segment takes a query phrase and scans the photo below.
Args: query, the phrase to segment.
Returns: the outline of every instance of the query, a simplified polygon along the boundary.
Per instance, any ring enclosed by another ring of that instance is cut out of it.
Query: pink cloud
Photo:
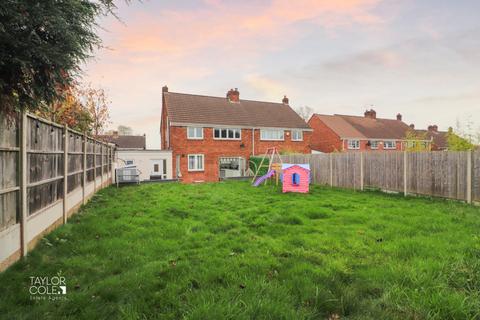
[[[161,12],[141,12],[131,21],[126,21],[126,25],[115,23],[113,27],[106,27],[114,34],[118,34],[118,38],[110,45],[120,51],[136,54],[147,54],[158,53],[164,55],[183,57],[194,54],[199,50],[214,48],[219,51],[232,52],[231,50],[257,53],[266,50],[274,50],[280,46],[294,41],[303,35],[296,24],[304,22],[314,23],[326,29],[342,28],[354,25],[374,25],[383,22],[380,18],[370,12],[381,0],[342,0],[338,1],[324,0],[299,0],[294,2],[285,0],[273,0],[268,3],[262,1],[258,2],[240,3],[227,5],[217,0],[206,0],[206,5],[200,9],[191,9],[165,10]]]

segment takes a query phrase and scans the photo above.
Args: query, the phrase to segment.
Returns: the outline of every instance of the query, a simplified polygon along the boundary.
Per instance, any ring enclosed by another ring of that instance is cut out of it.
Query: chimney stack
[[[410,124],[409,126],[412,130],[415,129],[415,125],[414,124]]]
[[[376,111],[372,109],[369,110],[367,109],[364,114],[365,118],[376,119]]]
[[[428,127],[428,131],[434,132],[438,132],[438,126],[436,125],[431,125],[429,126]]]
[[[402,116],[399,112],[396,117],[398,121],[402,121]]]
[[[231,89],[227,92],[226,96],[229,101],[232,102],[239,102],[239,93],[238,88],[234,88],[236,89]]]
[[[289,100],[285,94],[283,100],[282,98],[282,103],[285,105],[289,105]]]
[[[112,132],[113,137],[116,138],[119,136],[119,132],[115,130],[115,131]]]
[[[166,85],[162,87],[162,93],[167,92],[168,92],[168,88]]]

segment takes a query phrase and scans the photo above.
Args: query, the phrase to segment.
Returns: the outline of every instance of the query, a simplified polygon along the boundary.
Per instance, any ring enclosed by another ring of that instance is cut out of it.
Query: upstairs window
[[[291,133],[291,140],[294,141],[303,141],[303,131],[301,130],[292,130]]]
[[[282,130],[271,130],[261,129],[260,132],[261,136],[261,140],[284,140],[284,131]]]
[[[371,149],[378,149],[378,141],[376,140],[372,140],[371,139],[370,144]]]
[[[240,140],[241,138],[241,129],[237,128],[215,128],[214,131],[214,139],[231,140]]]
[[[396,141],[392,140],[386,140],[388,141],[384,141],[383,145],[384,149],[396,149]]]
[[[187,138],[190,139],[203,139],[203,128],[201,127],[187,127]]]
[[[355,149],[360,149],[360,141],[358,140],[348,140],[348,149],[352,149],[357,150]]]

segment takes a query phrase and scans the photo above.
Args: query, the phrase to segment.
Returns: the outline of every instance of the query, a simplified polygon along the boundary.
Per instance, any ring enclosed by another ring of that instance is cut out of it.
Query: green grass
[[[342,319],[480,319],[480,209],[456,202],[418,198],[404,198],[397,195],[339,190],[315,186],[309,194],[281,194],[278,188],[270,186],[251,187],[245,182],[192,185],[170,184],[148,184],[137,187],[109,188],[102,191],[64,226],[49,234],[29,256],[0,275],[0,318],[11,319],[118,319],[333,319],[338,316]],[[67,301],[32,301],[28,292],[29,276],[52,276],[60,273],[67,278]]]

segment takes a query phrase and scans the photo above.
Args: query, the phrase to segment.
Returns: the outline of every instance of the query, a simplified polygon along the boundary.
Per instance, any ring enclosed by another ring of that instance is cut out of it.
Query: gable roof
[[[119,149],[130,149],[141,150],[146,149],[146,136],[142,135],[101,135],[96,138],[104,141],[115,144]]]
[[[310,171],[310,165],[308,164],[282,164],[282,170],[286,170],[292,168],[296,166],[300,168],[305,170]]]
[[[341,138],[375,139],[404,139],[407,131],[411,128],[407,124],[399,120],[378,118],[374,119],[360,116],[341,115],[337,114],[333,115],[326,115],[314,114],[314,116],[319,118],[323,123],[331,129]]]
[[[197,124],[208,125],[218,125],[248,127],[285,128],[289,128],[310,129],[307,123],[288,105],[281,103],[264,102],[258,101],[240,99],[239,102],[230,102],[224,97],[216,97],[170,92],[164,92],[164,97],[165,105],[169,119],[173,125]]]

